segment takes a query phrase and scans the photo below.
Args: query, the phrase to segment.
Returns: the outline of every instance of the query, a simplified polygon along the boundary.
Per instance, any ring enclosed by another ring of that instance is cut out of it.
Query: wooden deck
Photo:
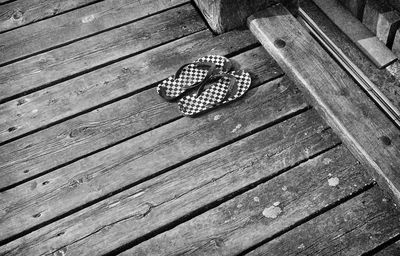
[[[216,36],[211,33],[203,19],[190,1],[182,0],[104,0],[77,0],[52,3],[42,0],[0,0],[0,255],[255,255],[400,255],[400,214],[392,200],[368,174],[367,167],[355,158],[248,30],[236,30]],[[251,90],[240,100],[195,118],[182,117],[175,103],[167,103],[159,97],[154,88],[158,82],[172,74],[182,65],[208,54],[223,54],[235,61],[235,66],[251,72],[253,81]]]

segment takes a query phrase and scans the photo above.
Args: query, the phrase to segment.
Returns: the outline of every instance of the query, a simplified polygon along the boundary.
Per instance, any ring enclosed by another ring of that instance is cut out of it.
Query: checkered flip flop
[[[249,73],[242,71],[234,71],[214,76],[209,84],[200,87],[195,93],[185,96],[178,103],[179,109],[185,116],[192,116],[200,113],[212,108],[232,101],[242,96],[249,88],[251,84],[251,78]]]
[[[214,55],[210,55],[200,58],[192,63],[185,64],[177,71],[175,75],[169,77],[161,82],[157,87],[157,93],[166,100],[171,101],[177,98],[182,95],[186,90],[205,84],[213,76],[224,72],[228,72],[232,66],[230,60],[222,56]]]

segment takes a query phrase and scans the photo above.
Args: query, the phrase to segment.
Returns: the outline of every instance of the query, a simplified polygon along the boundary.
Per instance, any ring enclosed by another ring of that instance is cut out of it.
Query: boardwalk
[[[214,36],[192,3],[184,0],[103,0],[46,1],[42,0],[0,0],[0,255],[263,255],[358,255],[363,254],[398,255],[400,234],[400,214],[389,196],[383,192],[368,173],[367,167],[357,160],[248,30],[237,30]],[[252,88],[242,99],[195,118],[182,117],[175,103],[168,103],[158,96],[155,89],[157,83],[172,74],[182,65],[207,54],[219,54],[231,58],[235,66],[252,73]]]

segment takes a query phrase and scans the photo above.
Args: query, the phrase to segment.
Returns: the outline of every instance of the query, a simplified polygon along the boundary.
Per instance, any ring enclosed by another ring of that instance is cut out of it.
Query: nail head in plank
[[[305,255],[342,255],[353,256],[366,254],[375,248],[395,237],[400,231],[399,212],[393,205],[390,199],[384,196],[377,186],[367,191],[297,227],[267,243],[257,248],[247,255],[251,256],[260,255],[294,255],[298,254]],[[394,256],[399,254],[389,254]]]
[[[366,175],[364,170],[358,162],[343,146],[329,151],[294,168],[226,202],[221,205],[142,243],[123,253],[123,255],[174,255],[184,252],[200,255],[238,255],[259,243],[284,231],[299,222],[352,194],[370,182]],[[339,184],[332,186],[328,181],[333,178],[339,179]]]
[[[120,243],[136,239],[226,195],[267,175],[266,169],[273,173],[292,165],[340,143],[337,136],[324,124],[316,113],[308,111],[273,126],[279,120],[283,120],[307,107],[294,87],[286,78],[282,83],[279,79],[251,90],[242,100],[216,110],[196,119],[183,118],[137,137],[104,151],[49,174],[44,180],[36,179],[38,196],[27,201],[35,212],[29,211],[24,213],[32,215],[40,211],[42,216],[35,218],[29,215],[17,217],[10,212],[7,218],[14,228],[21,228],[14,220],[22,221],[27,225],[29,220],[36,223],[58,215],[63,211],[69,211],[88,202],[108,194],[156,173],[169,168],[189,159],[198,159],[171,170],[140,185],[134,187],[51,225],[0,248],[0,253],[15,248],[15,253],[36,255],[70,244],[69,252],[73,254],[71,249],[83,250],[90,255],[99,254],[87,249],[105,252],[121,245]],[[190,192],[202,192],[197,200],[186,200],[183,196]],[[257,165],[259,156],[266,161],[254,173],[252,166]],[[88,246],[87,241],[98,241],[106,238],[108,243],[98,243],[94,247]],[[145,213],[150,203],[156,207],[151,207],[151,212],[140,217],[141,208]],[[3,193],[12,201],[15,193],[10,190]],[[0,204],[7,210],[18,205]],[[200,183],[208,187],[201,189],[195,189]],[[197,158],[201,153],[217,151]],[[51,181],[46,186],[40,186],[46,180]],[[84,237],[81,243],[70,243]],[[95,232],[105,225],[110,228]],[[3,225],[1,234],[8,233]],[[128,228],[130,232],[121,232],[122,228]],[[62,231],[66,235],[54,236]],[[21,193],[29,193],[29,186],[25,186],[27,191]],[[134,223],[126,225],[125,219]],[[216,193],[210,193],[210,185]],[[232,144],[221,148],[232,140]],[[10,225],[8,231],[14,232]],[[222,184],[214,182],[220,179]],[[112,227],[119,222],[123,227],[119,225]],[[119,234],[117,240],[115,231]]]
[[[377,179],[381,186],[391,191],[396,199],[400,201],[400,178],[396,171],[400,166],[400,131],[376,106],[341,68],[282,5],[276,5],[249,18],[249,26],[252,31],[268,51],[277,61],[283,69],[297,84],[309,98],[324,117],[358,158],[371,167],[371,174]],[[286,47],[279,49],[273,44],[278,38],[286,41]],[[382,135],[391,139],[391,146],[384,145],[381,140]]]
[[[394,62],[397,58],[377,37],[356,18],[348,11],[343,7],[335,0],[313,0],[329,18],[363,51],[371,60],[378,68],[383,68],[389,65]]]

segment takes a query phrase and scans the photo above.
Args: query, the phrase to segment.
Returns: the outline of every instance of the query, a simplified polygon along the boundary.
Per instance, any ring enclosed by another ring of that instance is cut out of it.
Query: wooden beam
[[[364,9],[365,4],[365,0],[339,0],[342,5],[343,5],[352,13],[354,17],[359,18],[357,19],[362,20]]]
[[[236,28],[245,26],[247,17],[254,13],[282,1],[288,9],[295,13],[298,8],[298,0],[284,0],[280,1],[276,0],[194,0],[200,10],[207,21],[210,27],[215,33],[220,34]]]
[[[363,24],[368,28],[384,43],[390,48],[392,46],[395,34],[400,25],[400,14],[395,10],[384,0],[367,0],[364,12],[363,20]]]
[[[380,40],[355,17],[341,5],[335,0],[313,0],[329,18],[361,49],[371,60],[378,68],[383,68],[390,64],[394,62],[397,58]]]
[[[382,186],[391,191],[400,203],[400,178],[398,174],[400,167],[400,131],[373,102],[341,68],[282,5],[275,5],[262,12],[249,17],[249,25],[251,30],[286,72],[309,97],[319,111],[350,148],[354,154],[358,156],[361,161],[372,167],[372,174]]]

